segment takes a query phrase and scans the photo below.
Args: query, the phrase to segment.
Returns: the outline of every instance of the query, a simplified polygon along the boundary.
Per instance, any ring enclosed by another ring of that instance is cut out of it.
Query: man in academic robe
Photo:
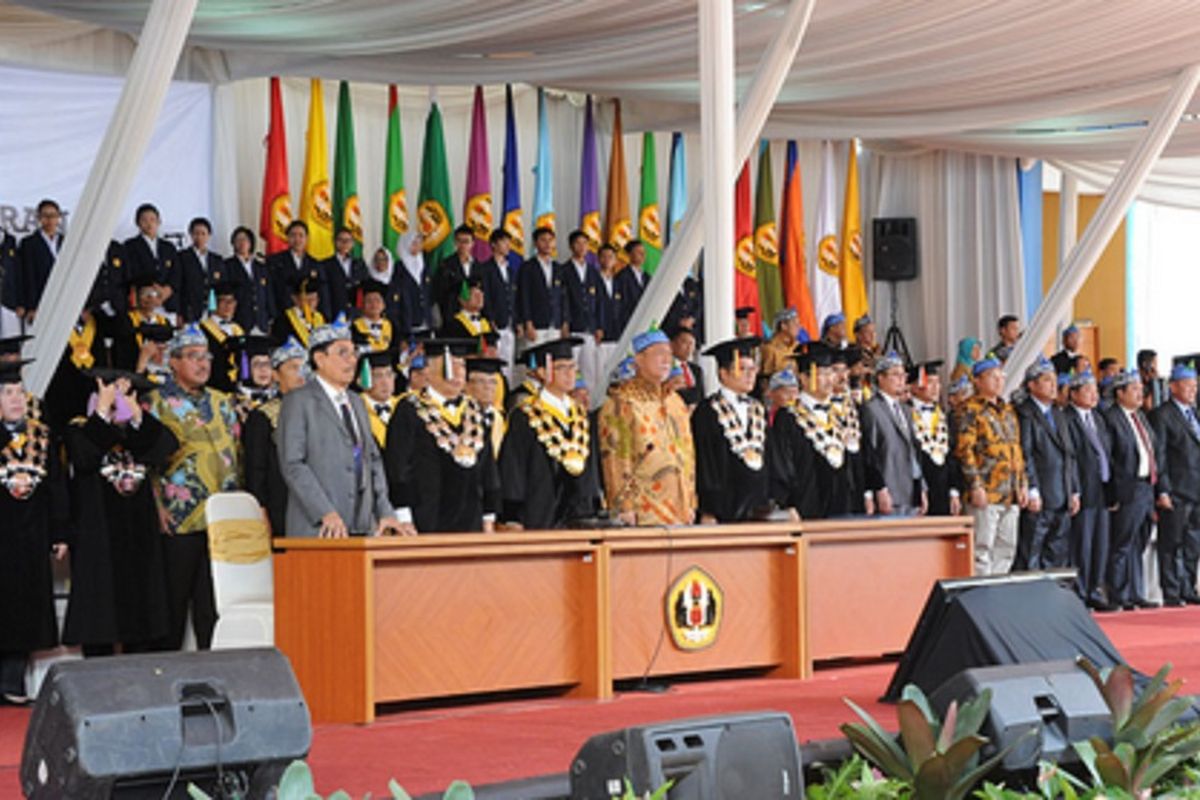
[[[444,322],[440,335],[447,338],[472,338],[477,339],[495,335],[495,330],[483,312],[485,301],[483,289],[483,279],[476,270],[476,274],[463,280],[455,300],[455,313]]]
[[[115,367],[131,371],[139,371],[139,361],[147,341],[143,329],[148,325],[172,327],[170,320],[162,311],[162,288],[157,277],[149,272],[138,273],[130,272],[126,276],[135,293],[136,305],[115,321],[113,352]]]
[[[633,337],[635,376],[614,389],[603,405],[598,415],[603,479],[609,511],[627,525],[685,525],[694,522],[696,505],[695,482],[695,455],[687,406],[679,396],[665,386],[673,361],[669,340],[661,330],[653,328]]]
[[[164,310],[174,316],[182,312],[182,279],[183,273],[176,248],[171,242],[158,236],[161,221],[159,211],[153,204],[145,203],[138,207],[135,213],[135,222],[140,232],[124,242],[130,273],[136,276],[152,276],[158,288]]]
[[[770,475],[767,465],[767,413],[762,403],[749,395],[756,382],[760,339],[753,337],[731,339],[711,346],[704,353],[716,359],[720,389],[699,402],[691,416],[691,427],[696,456],[696,477],[699,519],[701,524],[737,522],[762,517],[770,508]]]
[[[679,367],[682,386],[677,392],[689,408],[695,408],[704,397],[704,375],[702,367],[695,361],[696,335],[692,328],[677,324],[664,330],[670,340],[672,354]]]
[[[215,284],[228,281],[237,287],[237,301],[236,320],[243,330],[269,330],[276,314],[275,293],[267,267],[263,259],[254,253],[255,235],[248,227],[238,226],[231,236],[233,255],[226,259],[221,267],[213,271],[210,281]]]
[[[362,313],[351,324],[352,337],[356,344],[373,352],[381,352],[391,350],[396,339],[394,323],[386,316],[387,304],[386,299],[390,290],[388,285],[373,279],[366,279],[359,284],[362,301]]]
[[[330,305],[329,312],[332,318],[343,312],[349,317],[356,306],[358,289],[369,276],[367,267],[363,259],[353,254],[354,238],[350,230],[338,229],[334,239],[334,254],[320,264],[327,284]]]
[[[1076,358],[1081,355],[1079,351],[1081,336],[1079,328],[1072,324],[1062,331],[1062,349],[1053,355],[1050,359],[1058,374],[1071,373],[1074,369]]]
[[[646,258],[645,246],[639,239],[632,239],[625,244],[624,251],[627,262],[625,268],[619,270],[616,275],[617,286],[621,296],[621,331],[628,325],[641,298],[647,287],[651,276],[642,269]]]
[[[1191,363],[1175,363],[1169,377],[1169,398],[1150,414],[1150,420],[1161,446],[1158,468],[1165,474],[1169,482],[1169,503],[1160,509],[1157,547],[1160,581],[1165,606],[1200,604],[1200,595],[1197,591],[1197,564],[1200,559],[1200,525],[1196,522],[1200,514],[1200,422],[1196,414],[1197,374]]]
[[[224,262],[222,257],[209,249],[211,234],[211,223],[204,216],[192,219],[188,228],[192,245],[178,254],[182,275],[182,286],[180,302],[182,321],[193,322],[201,319],[209,309],[209,295],[213,283],[221,273]]]
[[[370,351],[361,355],[358,373],[357,386],[360,391],[366,410],[371,432],[381,453],[385,452],[387,429],[400,398],[395,392],[396,384],[396,352],[390,349],[383,351]]]
[[[54,200],[44,199],[37,206],[39,229],[22,238],[18,247],[18,258],[20,265],[19,287],[21,296],[15,307],[16,315],[28,325],[32,325],[36,318],[40,301],[51,271],[63,246],[63,235],[59,232],[62,216],[60,206]]]
[[[242,432],[246,489],[258,500],[273,536],[287,536],[286,515],[288,492],[280,467],[276,434],[282,406],[282,397],[305,384],[307,352],[294,338],[271,352],[271,364],[279,395],[256,408],[247,416]]]
[[[443,329],[459,309],[458,299],[462,282],[473,275],[482,278],[481,265],[475,263],[472,254],[474,246],[474,233],[470,226],[464,224],[457,227],[454,232],[454,252],[440,262],[434,280],[434,297],[441,314],[441,324]]]
[[[831,394],[829,400],[830,411],[841,432],[845,445],[845,457],[851,490],[849,496],[850,507],[848,513],[875,513],[874,495],[867,486],[866,469],[862,447],[862,427],[859,403],[863,400],[856,396],[852,383],[852,372],[861,369],[861,351],[855,346],[840,346],[831,349]]]
[[[862,362],[867,373],[872,375],[875,371],[875,361],[881,354],[881,346],[877,336],[876,326],[873,320],[868,314],[864,314],[854,321],[853,330],[855,341],[862,355]]]
[[[1072,376],[1070,387],[1070,403],[1063,415],[1067,421],[1069,435],[1075,455],[1076,475],[1080,496],[1080,510],[1071,518],[1070,549],[1070,564],[1077,569],[1076,592],[1090,608],[1100,611],[1113,611],[1120,607],[1109,602],[1105,589],[1106,573],[1109,561],[1110,541],[1109,507],[1112,500],[1112,475],[1111,440],[1107,423],[1098,409],[1099,394],[1094,376],[1088,372]]]
[[[919,449],[918,456],[921,472],[927,486],[928,506],[927,513],[932,516],[958,516],[961,512],[961,475],[957,461],[952,451],[951,432],[948,413],[939,403],[941,385],[939,371],[943,364],[942,360],[933,360],[912,365],[907,375],[911,404],[911,416],[914,434]]]
[[[850,511],[851,484],[846,457],[846,445],[839,425],[830,407],[833,383],[834,352],[818,341],[799,345],[796,354],[802,391],[796,402],[779,410],[772,425],[770,436],[769,465],[772,497],[781,508],[794,509],[801,519],[819,519],[845,515]]]
[[[328,284],[320,262],[307,253],[308,237],[308,225],[302,220],[293,220],[286,228],[288,249],[269,255],[266,260],[266,267],[274,294],[275,309],[280,316],[291,304],[289,295],[299,275],[309,279],[310,289],[317,294],[316,309],[320,310],[323,319],[330,319],[328,312],[331,307]],[[307,340],[301,340],[302,345]],[[311,278],[315,274],[315,280]]]
[[[743,306],[735,309],[735,335],[741,337],[749,337],[758,335],[753,328],[753,318],[756,308],[751,306]]]
[[[537,252],[523,263],[518,273],[517,306],[516,324],[521,340],[518,350],[522,351],[539,343],[560,337],[564,326],[568,319],[567,300],[559,266],[552,259],[555,245],[555,234],[551,228],[540,227],[533,232],[533,241]]]
[[[570,397],[576,378],[576,365],[573,353],[581,344],[579,337],[565,337],[531,348],[526,355],[535,362],[542,388],[538,395],[525,397],[509,415],[509,427],[501,450],[500,465],[504,502],[504,519],[512,525],[529,530],[557,529],[594,513],[599,495],[595,455],[592,451],[588,410],[577,405]]]
[[[235,379],[231,392],[239,421],[243,423],[252,411],[278,395],[271,363],[271,355],[275,347],[275,339],[259,334],[247,334],[230,338],[226,344],[230,359],[236,366]]]
[[[325,325],[326,319],[318,307],[320,300],[320,270],[313,266],[303,271],[294,272],[289,279],[289,302],[282,306],[285,310],[276,317],[271,332],[276,341],[286,341],[288,337],[296,338],[302,346],[308,347],[312,332]]]
[[[1071,519],[1079,510],[1080,499],[1073,449],[1062,410],[1056,405],[1057,377],[1053,364],[1040,355],[1025,371],[1025,385],[1028,395],[1017,407],[1020,424],[1020,440],[1028,482],[1028,504],[1021,516],[1021,526],[1014,570],[1066,568],[1069,562]]]
[[[397,408],[389,424],[385,456],[391,499],[405,532],[435,533],[480,531],[492,533],[500,502],[499,475],[490,443],[490,433],[481,407],[473,398],[463,395],[466,378],[465,356],[478,352],[478,340],[435,338],[424,343],[429,385],[410,395]]]
[[[214,284],[211,289],[215,297],[215,309],[199,322],[199,326],[208,340],[213,359],[213,366],[209,384],[222,391],[231,392],[237,380],[238,366],[233,361],[233,353],[230,347],[230,340],[245,335],[245,330],[236,321],[238,286],[231,281],[222,281]]]
[[[894,351],[875,360],[875,374],[879,390],[861,408],[862,437],[865,490],[872,493],[875,509],[879,515],[909,516],[926,513],[928,506],[928,488],[920,468],[919,451],[909,409],[903,398],[907,388],[907,372],[903,361]]]
[[[598,362],[598,347],[595,334],[599,328],[597,324],[599,296],[601,279],[598,268],[588,261],[589,238],[582,230],[576,229],[568,237],[570,256],[560,267],[567,301],[567,328],[570,335],[579,338],[581,342],[575,359],[579,371],[588,385],[598,384],[601,367]]]
[[[503,364],[500,358],[484,355],[472,355],[466,358],[467,374],[467,383],[464,392],[475,399],[483,410],[485,421],[491,433],[490,439],[494,458],[499,459],[504,438],[507,431],[507,422],[505,414],[505,401],[507,397],[507,386],[502,372]]]

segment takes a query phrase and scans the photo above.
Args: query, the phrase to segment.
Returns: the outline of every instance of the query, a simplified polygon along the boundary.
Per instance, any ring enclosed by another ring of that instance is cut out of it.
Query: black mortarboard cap
[[[720,367],[726,367],[733,363],[735,352],[744,357],[752,357],[761,343],[761,338],[756,335],[725,340],[714,344],[705,349],[702,354],[714,357]]]

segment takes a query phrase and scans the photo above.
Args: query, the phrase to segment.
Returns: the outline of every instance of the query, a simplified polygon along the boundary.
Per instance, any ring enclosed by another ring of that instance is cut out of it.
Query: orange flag
[[[626,263],[625,244],[633,238],[633,233],[629,202],[621,123],[620,100],[615,101],[615,115],[611,155],[608,176],[605,221],[605,241],[616,248],[618,257],[622,265]]]
[[[782,224],[781,273],[786,303],[797,310],[799,320],[812,341],[819,337],[819,326],[807,277],[806,244],[803,222],[803,210],[800,167],[798,160],[797,143],[792,139],[787,146],[787,157],[781,219]]]

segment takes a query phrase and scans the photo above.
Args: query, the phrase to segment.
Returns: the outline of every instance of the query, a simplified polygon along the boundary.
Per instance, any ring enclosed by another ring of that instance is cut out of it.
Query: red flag
[[[787,144],[787,160],[782,208],[782,223],[781,274],[787,305],[797,310],[800,323],[808,332],[810,339],[815,341],[819,335],[819,326],[807,277],[805,234],[803,224],[803,212],[800,167],[797,155],[797,143],[793,140]]]
[[[263,241],[263,251],[269,254],[287,249],[286,228],[293,218],[288,181],[286,142],[279,77],[272,77],[270,81],[270,123],[267,139],[267,155],[264,177],[259,231]]]
[[[759,295],[756,274],[756,265],[753,238],[754,231],[752,216],[749,164],[748,158],[739,174],[735,191],[735,307],[753,307],[754,311],[750,317],[751,328],[757,335],[761,330]]]

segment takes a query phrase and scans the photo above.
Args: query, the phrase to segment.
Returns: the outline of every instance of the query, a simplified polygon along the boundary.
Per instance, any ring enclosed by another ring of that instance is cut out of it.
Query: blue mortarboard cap
[[[798,318],[798,311],[793,307],[789,306],[776,312],[773,319],[773,324],[776,328],[783,323]]]
[[[1072,373],[1057,373],[1057,385],[1060,389],[1071,384],[1073,377]]]
[[[344,314],[339,314],[335,320],[314,330],[310,336],[309,347],[310,351],[339,340],[348,340],[352,339],[350,329]]]
[[[1080,332],[1078,327],[1074,324],[1072,324],[1067,327],[1062,332],[1064,336],[1070,334],[1076,334]]]
[[[963,394],[969,391],[971,387],[969,380],[964,374],[951,383],[948,388],[948,394],[953,395]]]
[[[995,369],[999,369],[1001,365],[1000,361],[990,354],[975,363],[972,368],[972,372],[973,376],[978,377],[988,370]]]
[[[1094,374],[1090,371],[1084,371],[1070,376],[1069,385],[1072,390],[1077,389],[1089,384],[1095,384],[1096,380]]]
[[[186,348],[196,346],[207,347],[208,341],[202,330],[194,323],[190,323],[175,333],[170,342],[168,350],[170,355],[176,355]]]
[[[875,373],[878,374],[897,367],[903,368],[905,365],[903,360],[895,351],[891,351],[886,354],[878,358],[875,363]]]
[[[1141,383],[1141,375],[1135,370],[1126,370],[1117,373],[1112,379],[1112,386],[1115,388],[1121,388],[1133,383]]]
[[[799,384],[795,373],[789,368],[785,368],[771,375],[768,385],[768,391],[773,391],[782,388],[798,388]]]
[[[1044,374],[1056,374],[1056,370],[1052,362],[1047,359],[1043,356],[1039,356],[1036,361],[1029,366],[1025,372],[1025,382],[1035,380]]]
[[[821,327],[821,335],[823,338],[831,326],[847,321],[844,313],[836,312],[826,316]]]
[[[279,347],[274,349],[271,354],[271,361],[272,367],[276,369],[289,360],[297,359],[306,359],[307,353],[303,346],[293,336],[289,336],[286,342]]]
[[[632,346],[635,353],[640,353],[649,347],[656,344],[669,344],[669,340],[665,333],[656,327],[653,327],[648,330],[637,335],[633,339]]]
[[[1170,381],[1174,382],[1177,381],[1197,378],[1197,372],[1194,366],[1189,363],[1177,363],[1172,368],[1170,375]]]

